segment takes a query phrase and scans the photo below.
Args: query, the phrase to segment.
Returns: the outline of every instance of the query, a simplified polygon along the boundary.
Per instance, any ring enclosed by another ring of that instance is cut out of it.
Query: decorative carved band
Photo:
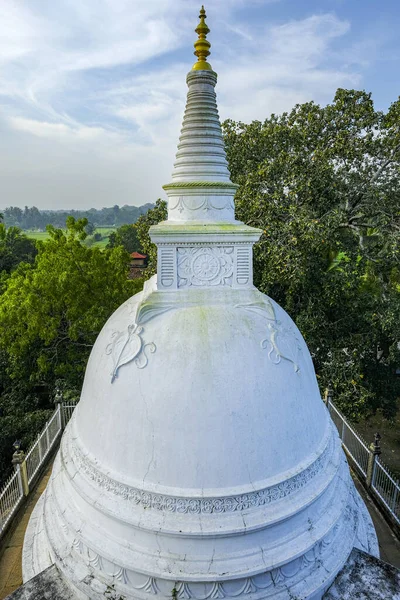
[[[229,181],[183,181],[181,182],[175,182],[167,184],[162,186],[164,190],[174,189],[178,188],[193,188],[197,187],[202,188],[224,188],[234,190],[238,189],[240,186]]]
[[[169,210],[172,211],[177,210],[181,212],[185,210],[188,211],[196,211],[201,210],[205,211],[214,210],[225,210],[229,209],[233,210],[235,209],[233,198],[225,199],[222,205],[215,204],[210,197],[205,196],[195,197],[189,201],[183,197],[180,196],[173,207],[170,202]],[[194,204],[195,201],[198,204]]]
[[[254,492],[238,495],[215,498],[185,498],[153,493],[135,488],[117,481],[109,477],[96,468],[74,443],[71,444],[74,461],[79,471],[87,476],[100,487],[110,492],[145,508],[173,513],[190,514],[228,513],[246,510],[250,508],[267,505],[286,497],[302,488],[321,471],[323,471],[329,460],[332,451],[333,441],[332,435],[330,441],[316,461],[300,473],[276,485]]]
[[[119,566],[104,558],[89,548],[79,539],[75,538],[72,544],[75,551],[87,561],[91,567],[111,577],[129,588],[164,597],[174,597],[185,600],[205,600],[223,598],[234,598],[264,591],[273,587],[276,594],[279,588],[285,588],[289,585],[293,585],[307,574],[307,576],[318,570],[327,553],[331,553],[330,546],[340,540],[341,551],[348,551],[348,547],[352,540],[342,534],[342,529],[351,526],[353,530],[357,528],[357,515],[353,508],[348,506],[346,512],[347,518],[336,523],[324,538],[320,540],[303,555],[283,565],[252,576],[223,581],[206,581],[193,583],[185,581],[173,581],[152,576],[144,575]]]

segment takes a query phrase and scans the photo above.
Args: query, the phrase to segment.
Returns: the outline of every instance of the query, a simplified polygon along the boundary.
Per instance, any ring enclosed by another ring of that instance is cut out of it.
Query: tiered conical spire
[[[217,75],[211,70],[191,70],[187,77],[187,83],[189,87],[185,112],[172,177],[173,182],[183,181],[205,181],[230,182],[230,178],[216,100],[215,87],[217,80]],[[195,65],[209,64],[199,62]]]
[[[218,221],[234,221],[234,193],[237,186],[231,182],[218,113],[215,90],[217,76],[206,59],[209,54],[210,44],[206,38],[210,30],[205,22],[206,14],[203,6],[200,12],[200,22],[195,31],[198,33],[198,40],[194,43],[197,61],[187,76],[188,91],[186,107],[172,177],[172,183],[163,186],[169,198],[169,221],[179,221],[203,220]]]
[[[217,75],[206,60],[209,55],[210,44],[206,38],[209,28],[205,22],[206,14],[203,6],[200,12],[200,22],[195,30],[199,39],[194,43],[197,61],[187,76],[188,91],[186,107],[172,177],[172,182],[163,186],[168,195],[168,221],[152,227],[150,233],[154,242],[158,245],[158,289],[175,289],[191,287],[252,287],[251,245],[259,239],[260,231],[235,221],[234,195],[238,186],[231,182],[217,106],[215,90]],[[207,261],[213,265],[213,277],[199,271],[200,262],[205,270]]]

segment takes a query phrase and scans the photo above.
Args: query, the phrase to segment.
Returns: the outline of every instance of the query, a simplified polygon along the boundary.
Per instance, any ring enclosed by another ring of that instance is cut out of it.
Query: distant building
[[[137,252],[133,252],[129,255],[131,256],[129,279],[134,279],[139,278],[143,276],[143,271],[147,268],[148,256]]]

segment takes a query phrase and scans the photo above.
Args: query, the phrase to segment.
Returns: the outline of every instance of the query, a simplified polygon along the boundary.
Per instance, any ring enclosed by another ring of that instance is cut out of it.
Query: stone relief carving
[[[113,576],[116,580],[133,588],[153,595],[170,596],[173,588],[176,592],[176,597],[185,600],[203,600],[223,598],[234,598],[266,590],[272,586],[276,589],[281,583],[284,588],[297,582],[295,579],[299,574],[302,578],[305,569],[310,574],[320,568],[325,553],[340,535],[341,525],[337,522],[324,538],[318,542],[303,555],[281,566],[249,577],[232,580],[211,582],[207,581],[194,583],[182,581],[171,581],[164,579],[143,575],[116,565],[98,555],[88,548],[79,540],[75,538],[72,545],[80,555],[87,559],[91,567]]]
[[[178,288],[194,286],[198,287],[213,286],[232,285],[232,279],[234,267],[234,250],[233,246],[227,247],[217,247],[182,248],[178,248]]]
[[[177,209],[180,213],[184,210],[191,211],[195,212],[201,210],[205,211],[214,210],[221,210],[230,209],[234,210],[235,207],[233,198],[229,198],[227,201],[224,197],[222,204],[218,204],[215,200],[213,201],[209,196],[195,197],[191,198],[189,202],[184,196],[180,196],[174,205],[172,205],[172,197],[169,201],[169,209],[172,211]]]
[[[103,489],[143,507],[143,508],[182,514],[197,514],[228,513],[247,510],[272,503],[288,496],[307,485],[308,482],[324,469],[332,454],[334,441],[332,437],[320,456],[307,468],[293,477],[273,486],[257,491],[240,495],[230,496],[219,498],[183,498],[147,492],[119,482],[109,477],[97,469],[81,452],[75,444],[71,444],[71,451],[77,468]]]
[[[272,303],[267,300],[261,302],[237,305],[236,308],[240,308],[257,314],[262,317],[267,319],[267,323],[268,337],[260,342],[262,349],[268,349],[268,358],[275,364],[279,364],[283,359],[292,363],[296,373],[300,371],[299,360],[301,352],[301,345],[298,336],[294,327],[290,326],[285,326],[280,320],[276,319],[275,312]]]
[[[152,290],[151,283],[144,291],[142,301],[135,304],[131,309],[130,316],[131,322],[125,331],[114,331],[111,336],[112,340],[106,347],[106,354],[111,356],[113,361],[113,368],[111,374],[111,383],[113,383],[117,377],[120,368],[125,365],[133,361],[138,368],[142,369],[148,364],[149,354],[153,354],[156,350],[156,346],[153,342],[145,343],[143,337],[144,329],[142,325],[156,316],[177,307],[170,303],[153,303],[147,300]]]
[[[295,372],[299,372],[300,368],[298,364],[298,360],[301,349],[299,341],[293,328],[284,326],[281,321],[278,320],[272,323],[268,323],[268,329],[270,333],[269,337],[261,341],[261,347],[264,349],[269,347],[268,356],[275,364],[279,364],[283,358],[293,364]]]
[[[113,362],[113,369],[111,375],[111,382],[113,382],[118,375],[119,368],[133,360],[138,368],[144,368],[148,362],[148,356],[147,352],[153,353],[157,350],[154,343],[144,344],[141,335],[145,329],[135,323],[129,325],[126,331],[122,332],[114,332],[112,335],[113,341],[107,346],[106,353],[112,356]]]

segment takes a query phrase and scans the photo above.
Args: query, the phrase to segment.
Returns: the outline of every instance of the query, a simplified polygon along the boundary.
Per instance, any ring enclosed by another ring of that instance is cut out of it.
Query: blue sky
[[[151,202],[163,195],[161,186],[169,181],[186,97],[185,76],[195,59],[192,53],[200,4],[191,0],[59,0],[2,0],[0,24],[0,208],[11,205],[35,205],[41,208],[85,208]],[[324,105],[331,100],[338,87],[371,90],[377,108],[385,110],[400,94],[400,5],[398,0],[211,0],[206,6],[212,46],[210,61],[219,76],[217,90],[221,119],[231,118],[247,122],[290,109],[295,103],[313,100]]]

